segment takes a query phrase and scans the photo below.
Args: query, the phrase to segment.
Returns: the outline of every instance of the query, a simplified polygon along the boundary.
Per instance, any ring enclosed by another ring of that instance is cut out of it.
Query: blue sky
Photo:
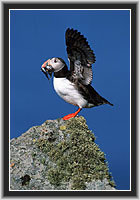
[[[65,41],[65,32],[67,28],[74,28],[81,32],[87,39],[96,56],[96,61],[93,67],[93,80],[92,85],[99,94],[114,104],[114,106],[104,105],[89,109],[83,109],[79,115],[83,115],[86,119],[89,127],[94,133],[96,137],[96,142],[105,154],[108,162],[110,171],[112,174],[119,190],[129,190],[130,188],[130,125],[130,14],[128,10],[40,10],[11,10],[10,15],[10,134],[11,138],[18,137],[32,126],[41,125],[45,120],[52,119],[56,119],[73,112],[78,108],[67,103],[56,94],[53,88],[52,80],[48,81],[40,69],[43,62],[52,57],[60,57],[64,59],[68,65]]]

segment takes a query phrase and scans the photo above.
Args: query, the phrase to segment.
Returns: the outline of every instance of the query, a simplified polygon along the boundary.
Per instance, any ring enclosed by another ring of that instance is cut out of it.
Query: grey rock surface
[[[115,190],[115,184],[109,172],[108,166],[104,154],[95,142],[95,137],[93,133],[89,130],[85,120],[81,115],[80,117],[76,116],[78,117],[65,121],[62,119],[52,120],[48,120],[41,125],[33,127],[19,137],[17,138],[13,138],[10,142],[10,190]]]

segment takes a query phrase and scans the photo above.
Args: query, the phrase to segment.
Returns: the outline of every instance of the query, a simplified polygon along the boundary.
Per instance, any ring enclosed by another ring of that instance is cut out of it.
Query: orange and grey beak
[[[45,61],[41,67],[41,71],[45,74],[49,81],[49,79],[50,79],[48,75],[49,74],[51,78],[53,70],[53,69],[50,63],[50,59],[47,59],[49,60]]]

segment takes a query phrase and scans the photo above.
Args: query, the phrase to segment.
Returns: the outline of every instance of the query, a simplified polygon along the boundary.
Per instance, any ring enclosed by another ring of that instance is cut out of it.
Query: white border
[[[13,10],[26,10],[28,11],[33,10],[37,11],[44,10],[48,10],[50,11],[55,10],[59,11],[60,10],[64,11],[67,10],[73,10],[75,11],[86,10],[90,11],[88,10],[111,10],[109,11],[116,10],[129,10],[130,12],[130,189],[128,190],[76,190],[77,191],[95,191],[93,192],[100,191],[104,191],[102,192],[111,191],[115,192],[122,191],[131,191],[131,9],[9,9],[9,140],[10,138],[10,11]],[[29,191],[35,192],[42,191],[71,191],[75,192],[75,190],[15,190],[10,190],[10,139],[9,142],[9,191],[26,191],[24,192]]]
[[[131,9],[130,11],[130,191],[131,189]]]

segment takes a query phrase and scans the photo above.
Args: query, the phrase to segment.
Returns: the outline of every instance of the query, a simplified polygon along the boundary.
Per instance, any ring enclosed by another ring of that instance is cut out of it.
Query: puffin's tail
[[[112,106],[114,106],[114,105],[104,98],[102,96],[102,98],[104,102],[104,103],[108,104]]]
[[[104,104],[108,104],[112,106],[114,105],[107,100],[98,94],[94,88],[90,85],[87,86],[88,92],[89,102],[93,103],[96,107],[97,106]]]

